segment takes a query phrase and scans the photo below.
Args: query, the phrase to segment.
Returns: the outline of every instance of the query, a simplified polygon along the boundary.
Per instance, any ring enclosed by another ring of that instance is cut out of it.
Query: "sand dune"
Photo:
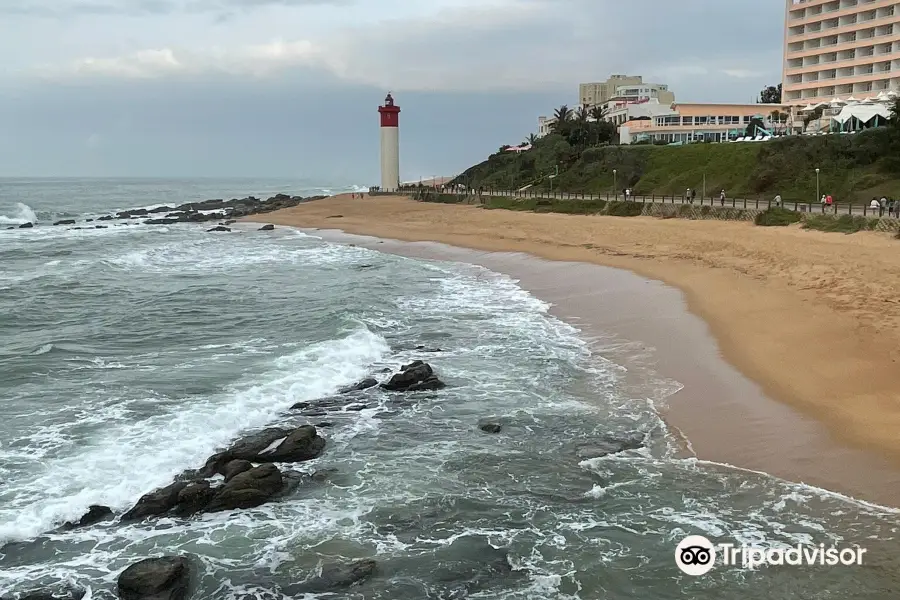
[[[900,242],[887,234],[867,233],[847,235],[807,231],[796,228],[759,228],[747,223],[672,219],[599,217],[490,211],[471,206],[418,203],[399,197],[364,198],[336,197],[261,216],[256,220],[303,227],[338,228],[350,232],[408,241],[428,240],[488,251],[522,251],[553,260],[590,262],[627,269],[682,289],[691,310],[707,320],[726,359],[762,386],[770,396],[795,406],[825,423],[835,435],[856,445],[878,450],[900,463]]]

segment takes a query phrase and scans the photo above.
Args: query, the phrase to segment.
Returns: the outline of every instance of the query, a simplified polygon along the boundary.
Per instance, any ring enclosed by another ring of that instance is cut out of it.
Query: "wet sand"
[[[897,304],[881,298],[889,309],[878,315],[868,314],[847,289],[836,283],[811,298],[799,278],[802,271],[825,280],[856,260],[865,263],[855,277],[878,276],[858,291],[872,303],[872,289],[900,299],[900,245],[886,236],[865,233],[866,238],[792,230],[754,228],[751,224],[533,214],[411,202],[400,198],[377,197],[360,200],[338,197],[254,218],[259,221],[310,228],[332,228],[398,241],[434,240],[451,244],[384,242],[325,231],[315,232],[323,237],[405,255],[475,263],[518,279],[524,288],[554,305],[553,313],[580,328],[606,356],[626,366],[636,386],[654,371],[685,386],[662,407],[668,425],[683,432],[697,456],[800,481],[882,504],[900,505],[900,437],[892,426],[900,421],[900,371],[895,363],[897,351]],[[779,256],[761,269],[753,269],[753,250]],[[844,257],[839,267],[821,260],[822,245]],[[597,263],[621,267],[682,288],[673,287]],[[858,414],[858,418],[847,422],[847,413]]]

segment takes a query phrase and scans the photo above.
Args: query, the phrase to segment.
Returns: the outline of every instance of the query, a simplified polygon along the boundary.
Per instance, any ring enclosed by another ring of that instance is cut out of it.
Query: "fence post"
[[[743,208],[746,209],[747,207],[747,201],[746,196],[743,200]],[[758,204],[758,199],[757,202]]]

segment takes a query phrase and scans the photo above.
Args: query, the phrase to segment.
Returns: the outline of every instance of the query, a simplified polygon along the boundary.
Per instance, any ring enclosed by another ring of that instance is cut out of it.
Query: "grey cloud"
[[[77,16],[122,15],[138,16],[143,15],[161,15],[177,13],[227,13],[233,11],[250,10],[268,6],[299,6],[352,4],[354,0],[109,0],[105,1],[75,0],[32,0],[26,4],[23,0],[0,0],[0,14],[11,16],[29,16],[51,18]]]
[[[384,99],[384,89],[323,82],[310,86],[311,73],[296,72],[285,81],[248,85],[233,81],[207,81],[175,86],[166,81],[136,83],[115,82],[90,86],[32,86],[13,95],[0,96],[0,115],[10,115],[8,123],[0,123],[0,176],[96,175],[101,176],[294,176],[362,184],[377,181],[379,162],[378,104]],[[505,143],[519,143],[532,129],[542,107],[555,104],[560,96],[547,93],[445,93],[407,92],[396,94],[401,113],[402,177],[408,179],[459,172]],[[86,151],[91,139],[101,142]]]

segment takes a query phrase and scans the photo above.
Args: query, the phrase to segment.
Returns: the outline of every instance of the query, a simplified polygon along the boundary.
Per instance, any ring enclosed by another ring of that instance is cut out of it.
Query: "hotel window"
[[[686,116],[682,117],[682,125],[693,125],[693,117],[691,116]]]
[[[697,125],[706,124],[708,120],[708,116],[700,116],[696,118],[696,123]]]

